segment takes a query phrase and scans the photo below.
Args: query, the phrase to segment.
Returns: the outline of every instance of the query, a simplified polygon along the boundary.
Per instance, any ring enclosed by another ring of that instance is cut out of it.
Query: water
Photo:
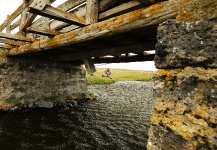
[[[129,84],[116,83],[108,86],[103,85],[101,86],[93,86],[88,89],[98,95],[98,99],[94,101],[90,101],[81,105],[77,108],[65,111],[59,110],[40,109],[23,113],[10,113],[8,114],[0,113],[0,150],[71,150],[69,149],[82,150],[142,150],[146,149],[147,133],[150,123],[150,115],[151,111],[150,98],[152,94],[150,83],[139,84],[135,83]]]

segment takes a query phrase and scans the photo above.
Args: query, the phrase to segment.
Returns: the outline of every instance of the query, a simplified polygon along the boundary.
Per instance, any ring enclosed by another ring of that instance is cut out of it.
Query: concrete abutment
[[[21,103],[25,105],[33,105],[37,104],[42,106],[43,104],[47,107],[52,107],[54,101],[68,100],[73,99],[81,99],[86,97],[86,83],[85,72],[80,65],[69,63],[51,62],[39,60],[27,59],[21,58],[23,59],[12,58],[14,59],[7,59],[7,63],[0,63],[0,106],[2,110],[9,110],[16,105]]]

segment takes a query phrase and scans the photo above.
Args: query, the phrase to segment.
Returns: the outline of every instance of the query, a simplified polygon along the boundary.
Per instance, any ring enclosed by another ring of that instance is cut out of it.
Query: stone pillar
[[[155,66],[160,69],[154,78],[155,85],[154,88],[154,95],[155,99],[154,106],[154,110],[151,119],[152,124],[149,131],[149,138],[147,148],[150,150],[178,150],[217,149],[217,23],[216,25],[217,19],[213,19],[186,23],[173,20],[169,20],[161,24],[158,28],[158,41],[156,47]]]
[[[58,100],[60,101],[66,99],[75,99],[84,98],[86,95],[86,83],[85,72],[80,65],[69,63],[51,62],[40,60],[36,60],[20,58],[21,59],[8,59],[7,63],[1,63],[0,66],[0,109],[10,109],[10,104],[20,103],[27,104],[32,103],[36,103],[40,101],[44,101],[49,100],[53,102]],[[5,102],[9,102],[9,104],[5,104]]]

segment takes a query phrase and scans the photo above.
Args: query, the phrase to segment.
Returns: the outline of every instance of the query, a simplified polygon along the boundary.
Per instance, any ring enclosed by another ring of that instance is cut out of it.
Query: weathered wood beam
[[[29,12],[40,15],[46,17],[57,20],[62,21],[68,23],[74,24],[80,26],[84,26],[85,24],[85,19],[82,17],[80,17],[74,14],[63,11],[57,8],[53,7],[49,5],[46,5],[44,9],[42,10],[36,9],[38,8],[30,7],[30,8]]]
[[[143,6],[147,6],[160,2],[165,1],[167,0],[138,0],[139,3]]]
[[[26,18],[27,20],[28,8],[28,0],[23,0],[23,10],[21,14],[21,20],[19,28],[19,30],[18,34],[21,35],[25,35],[25,32],[22,31],[22,27],[25,22]]]
[[[54,36],[59,34],[59,32],[57,32],[57,31],[46,28],[38,27],[40,28],[36,27],[28,27],[26,30],[26,32],[30,33],[34,33],[46,36]]]
[[[41,34],[40,39],[40,40],[47,39],[50,37],[53,37],[58,34],[56,31],[52,30],[50,30],[50,21],[51,19],[46,17],[42,17],[42,24],[43,22],[42,26],[42,30],[39,31],[44,31],[39,34]],[[51,5],[51,0],[48,0],[47,4],[50,5]],[[36,29],[35,31],[37,31]]]
[[[22,36],[13,34],[4,33],[0,33],[0,37],[3,38],[15,40],[29,42],[35,42],[36,40],[32,38]]]
[[[19,46],[27,44],[24,42],[13,40],[2,38],[0,38],[0,42],[3,43],[8,44],[14,46]]]
[[[20,25],[21,20],[20,19],[18,20],[11,25],[11,30],[15,29],[16,28]]]
[[[85,2],[87,0],[77,0],[75,1],[69,0],[65,2],[57,7],[59,9],[64,10],[62,11],[67,11],[76,6],[81,4]],[[19,26],[21,21],[20,19],[18,20],[14,23],[11,25],[11,30],[12,30]],[[38,25],[42,24],[42,18],[40,18],[33,23],[34,26],[38,26]]]
[[[55,20],[53,20],[52,22],[51,20],[50,27],[51,29],[60,30],[66,27],[72,26],[71,27],[72,30],[76,28],[81,27],[76,25],[71,25],[71,24]],[[83,5],[79,5],[79,8],[77,5],[76,10],[70,10],[69,13],[72,13],[78,16],[82,16],[82,17],[86,18],[86,9],[85,4],[81,4]]]
[[[131,62],[146,61],[153,61],[154,59],[154,55],[156,54],[150,54],[148,55],[137,55],[125,57],[114,57],[94,58],[93,61],[95,63],[116,63],[127,62]]]
[[[130,0],[101,0],[99,6],[99,8],[100,12],[105,11],[111,8],[116,6],[118,3],[123,2],[123,3],[128,1]]]
[[[73,30],[79,28],[78,26],[73,25],[65,27],[58,31],[61,33],[65,33]]]
[[[3,49],[12,49],[13,47],[13,46],[2,44],[0,44],[0,48]]]
[[[142,52],[155,49],[156,42],[145,42],[141,44],[130,45],[114,47],[102,49],[91,50],[70,54],[58,56],[52,57],[49,58],[56,61],[68,61],[72,60],[85,58],[92,57],[98,57],[108,55],[119,55],[125,53],[129,53]]]
[[[64,3],[59,5],[57,8],[64,11],[68,11],[73,8],[85,2],[87,0],[75,0],[77,1],[73,0],[75,1],[69,0]]]
[[[72,31],[64,34],[60,34],[48,40],[44,40],[20,47],[17,49],[11,49],[7,55],[14,55],[31,52],[39,51],[42,49],[44,50],[57,48],[58,47],[70,45],[92,40],[98,38],[103,37],[107,37],[125,32],[131,31],[137,29],[150,27],[150,26],[159,24],[171,18],[175,18],[180,7],[180,3],[173,1],[168,1],[153,5],[147,8],[142,8],[126,14],[119,16],[97,23],[81,28]]]
[[[20,31],[24,31],[22,32],[26,31],[27,27],[28,27],[32,24],[33,20],[38,16],[35,14],[29,14],[27,18],[20,27]]]
[[[68,0],[62,4],[61,4],[56,8],[64,11],[68,11],[73,8],[85,2],[87,0],[78,0],[74,1],[70,0]],[[42,18],[40,18],[34,22],[33,25],[36,26],[40,25],[42,22]]]
[[[133,9],[138,7],[139,5],[140,7],[140,3],[137,1],[131,1],[127,3],[125,3],[114,8],[110,9],[107,11],[103,12],[99,14],[99,19],[105,19],[110,17],[110,18],[116,15],[122,14]]]

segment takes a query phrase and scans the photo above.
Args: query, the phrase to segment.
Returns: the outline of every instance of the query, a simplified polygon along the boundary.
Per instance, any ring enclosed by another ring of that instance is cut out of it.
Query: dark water
[[[105,98],[103,99],[99,99],[95,101],[90,101],[74,109],[65,111],[56,110],[40,109],[23,113],[18,113],[0,114],[0,150],[71,150],[69,149],[84,150],[142,150],[146,149],[147,135],[147,131],[149,127],[149,120],[150,114],[146,114],[149,107],[144,99],[144,98],[132,100],[131,98],[119,99],[121,100],[115,99]]]

